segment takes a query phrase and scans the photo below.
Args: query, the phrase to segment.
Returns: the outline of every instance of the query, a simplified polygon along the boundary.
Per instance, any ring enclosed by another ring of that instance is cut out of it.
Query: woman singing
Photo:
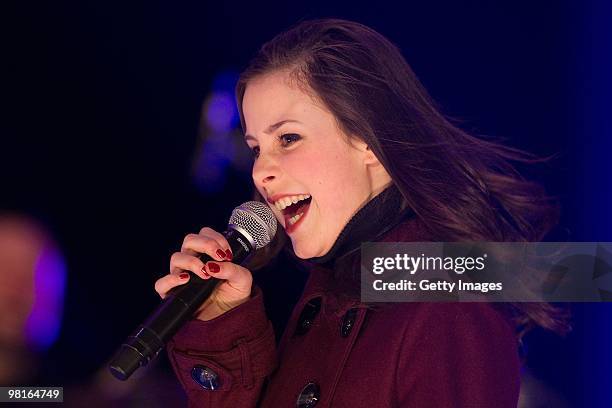
[[[538,185],[523,180],[514,170],[511,161],[529,161],[525,153],[468,135],[442,115],[395,46],[374,30],[354,22],[329,19],[304,22],[266,43],[239,79],[236,93],[245,140],[254,155],[252,176],[259,200],[268,204],[282,227],[273,243],[259,254],[259,266],[286,245],[310,270],[308,280],[278,346],[263,306],[263,292],[252,284],[251,270],[233,263],[226,238],[208,227],[186,237],[180,250],[171,257],[171,273],[156,281],[156,290],[163,298],[170,289],[190,280],[187,270],[206,280],[214,276],[224,281],[168,345],[169,357],[193,407],[516,407],[519,393],[518,333],[534,324],[556,330],[555,310],[544,304],[507,305],[502,308],[485,303],[424,303],[362,304],[359,295],[359,249],[362,241],[539,241],[555,222],[556,214]],[[204,265],[196,255],[205,253],[216,259]]]

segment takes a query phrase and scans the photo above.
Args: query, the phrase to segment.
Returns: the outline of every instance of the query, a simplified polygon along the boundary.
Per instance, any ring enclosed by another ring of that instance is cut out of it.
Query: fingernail
[[[222,249],[218,249],[216,252],[217,256],[222,259],[226,258],[226,254]]]
[[[185,272],[179,274],[179,278],[182,280],[188,279],[189,278],[189,274]]]
[[[225,252],[225,258],[230,261],[232,260],[233,256],[233,255],[230,249],[227,249]]]
[[[208,262],[207,265],[208,269],[210,272],[211,273],[216,273],[220,271],[220,266],[217,264],[212,262]]]

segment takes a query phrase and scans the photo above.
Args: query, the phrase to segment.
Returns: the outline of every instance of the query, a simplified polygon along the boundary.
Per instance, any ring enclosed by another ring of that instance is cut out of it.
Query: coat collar
[[[367,307],[358,297],[342,295],[348,283],[345,279],[339,278],[336,270],[347,266],[341,262],[351,257],[358,257],[362,242],[407,242],[430,241],[431,238],[423,223],[410,208],[406,208],[402,195],[394,184],[373,199],[360,209],[344,228],[330,251],[324,256],[303,261],[309,267],[310,273],[301,300],[298,305],[299,311],[311,300],[317,297],[323,297],[322,312],[335,314],[340,319],[349,309]]]
[[[406,207],[405,202],[401,193],[395,184],[391,185],[364,205],[349,221],[339,235],[331,249],[323,256],[307,259],[305,262],[330,268],[339,260],[359,250],[362,242],[377,241],[387,232],[404,220],[414,217],[414,213],[411,209]]]

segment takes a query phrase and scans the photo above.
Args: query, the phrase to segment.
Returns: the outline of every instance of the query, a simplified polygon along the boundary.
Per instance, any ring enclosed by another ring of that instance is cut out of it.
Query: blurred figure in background
[[[138,375],[135,381],[123,383],[109,376],[105,364],[93,377],[74,384],[52,383],[43,385],[37,380],[42,369],[39,358],[55,341],[59,334],[62,313],[66,273],[65,263],[49,232],[28,216],[14,214],[0,214],[0,386],[64,386],[64,405],[71,407],[108,407],[128,407],[137,406],[160,407],[167,406],[167,399],[176,402],[183,398],[180,387],[170,372],[159,369],[159,361]]]
[[[26,216],[14,214],[0,214],[0,386],[28,385],[37,373],[37,354],[50,346],[56,340],[59,330],[63,301],[63,293],[65,278],[65,268],[56,246],[42,227]]]

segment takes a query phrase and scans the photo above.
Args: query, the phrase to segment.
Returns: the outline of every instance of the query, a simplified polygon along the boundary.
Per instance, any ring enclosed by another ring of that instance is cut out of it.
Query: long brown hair
[[[525,180],[511,163],[532,163],[539,160],[534,156],[483,137],[477,138],[467,133],[441,113],[396,46],[376,31],[359,23],[337,19],[323,19],[302,22],[266,43],[241,75],[236,88],[236,93],[242,126],[245,130],[242,102],[249,81],[264,74],[280,70],[288,70],[299,85],[324,104],[335,117],[341,131],[366,142],[381,162],[404,197],[406,203],[422,221],[432,236],[441,241],[540,241],[558,220],[558,208],[539,184]],[[567,328],[563,314],[549,304],[535,303],[518,303],[513,305],[515,322],[522,328],[537,325],[560,332]],[[276,243],[264,255],[269,259],[287,239],[281,233]]]

